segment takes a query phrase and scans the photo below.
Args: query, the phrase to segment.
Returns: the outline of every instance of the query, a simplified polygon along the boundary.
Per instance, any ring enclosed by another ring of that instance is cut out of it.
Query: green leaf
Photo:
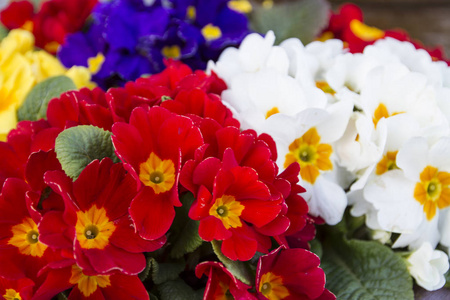
[[[215,253],[219,259],[232,274],[238,279],[244,283],[248,285],[252,285],[255,280],[250,271],[250,269],[246,263],[242,261],[234,261],[225,256],[221,251],[221,242],[219,241],[213,240],[211,243],[213,247]]]
[[[77,89],[72,80],[66,76],[54,76],[56,77],[51,77],[37,84],[29,93],[25,99],[24,102],[18,110],[18,117],[19,121],[26,120],[35,121],[46,117],[47,106],[51,99],[59,97],[63,93],[68,91]]]
[[[3,24],[0,24],[0,40],[1,40],[8,35],[9,31]]]
[[[178,278],[179,279],[167,281],[157,286],[161,296],[161,300],[176,300],[197,299],[201,299],[203,298],[198,298],[198,294],[188,285],[182,280]]]
[[[185,260],[179,260],[181,261],[170,263],[159,263],[156,268],[153,269],[152,276],[153,282],[156,284],[161,284],[167,281],[177,279],[180,273],[184,270],[186,265],[184,261]]]
[[[119,161],[114,152],[114,148],[111,139],[111,132],[102,129],[91,125],[81,125],[79,126],[69,128],[60,133],[56,139],[55,144],[55,149],[58,159],[61,164],[62,168],[66,173],[70,177],[74,180],[78,177],[82,170],[91,162],[96,159],[100,160],[106,157],[110,157],[115,162]]]
[[[323,246],[322,267],[326,274],[327,282],[326,287],[337,296],[337,299],[346,300],[346,299],[383,300],[403,300],[414,299],[412,280],[404,261],[389,248],[375,241],[345,240],[340,233],[337,238],[335,234],[331,244],[329,239]]]
[[[143,271],[138,274],[138,276],[141,281],[145,281],[148,277],[152,268],[152,263],[153,265],[154,258],[150,257],[146,259],[148,260],[147,261],[146,266]]]
[[[329,3],[325,0],[304,0],[300,1],[295,1],[277,2],[269,9],[260,4],[254,3],[252,11],[249,16],[251,27],[256,31],[265,34],[268,30],[273,30],[277,38],[277,42],[293,37],[299,38],[305,44],[311,42],[321,31],[328,23],[330,7]]]
[[[175,207],[176,216],[172,225],[171,230],[171,234],[169,237],[169,244],[171,245],[170,256],[174,258],[180,258],[185,254],[190,253],[196,250],[203,242],[198,233],[199,221],[192,220],[188,215],[189,210],[194,200],[192,193],[188,193],[183,195],[181,199],[182,207]]]

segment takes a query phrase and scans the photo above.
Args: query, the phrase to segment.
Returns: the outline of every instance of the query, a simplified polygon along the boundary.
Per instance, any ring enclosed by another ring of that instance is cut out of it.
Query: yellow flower
[[[17,110],[23,102],[34,85],[52,76],[65,75],[72,79],[78,88],[86,87],[94,89],[95,85],[91,80],[91,74],[87,68],[81,67],[74,67],[68,70],[65,68],[57,58],[42,50],[34,51],[34,36],[28,31],[20,29],[16,29],[11,31],[0,43],[0,141],[5,141],[9,131],[15,128],[18,120],[16,114]]]

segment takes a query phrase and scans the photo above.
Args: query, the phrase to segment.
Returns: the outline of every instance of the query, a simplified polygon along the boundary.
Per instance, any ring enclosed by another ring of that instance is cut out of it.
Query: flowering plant
[[[448,207],[450,203],[449,69],[442,51],[426,48],[401,31],[384,31],[364,24],[362,13],[355,5],[344,5],[338,13],[331,13],[326,1],[306,0],[296,3],[234,1],[142,0],[88,1],[74,13],[64,1],[49,0],[27,16],[15,13],[18,7],[30,7],[27,1],[12,2],[1,14],[2,22],[12,29],[0,44],[0,74],[5,78],[2,87],[8,101],[0,100],[0,112],[8,117],[0,147],[0,295],[5,299],[317,299],[414,299],[413,282],[431,292],[444,286],[449,266]],[[304,11],[315,18],[307,29],[314,42],[289,37],[294,20],[288,18],[272,31],[263,32],[263,21]],[[46,31],[44,42],[39,38],[43,23],[57,20],[64,30]],[[44,50],[34,50],[28,22],[32,22],[37,46],[53,52],[56,44],[59,60]],[[265,34],[249,32],[247,17],[255,29]],[[66,14],[78,22],[66,22]],[[44,58],[31,60],[37,53]]]

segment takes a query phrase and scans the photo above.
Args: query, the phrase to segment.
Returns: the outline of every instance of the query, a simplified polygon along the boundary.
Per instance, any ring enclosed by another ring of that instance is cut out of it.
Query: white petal
[[[427,140],[423,137],[414,137],[405,142],[398,152],[396,159],[397,166],[405,172],[405,176],[412,180],[416,182],[420,180],[420,174],[427,165],[428,163],[428,153],[429,149],[428,147]]]
[[[406,178],[401,170],[393,170],[375,178],[367,184],[364,190],[364,198],[368,201],[378,210],[378,222],[383,230],[401,233],[406,233],[413,232],[420,224],[423,218],[423,212],[421,204],[413,198],[414,183]]]
[[[347,199],[345,193],[341,187],[335,183],[327,180],[323,176],[319,176],[316,181],[312,187],[312,196],[308,203],[309,208],[311,214],[315,216],[319,216],[323,218],[327,224],[332,225],[339,223],[342,219],[343,214],[347,205]]]

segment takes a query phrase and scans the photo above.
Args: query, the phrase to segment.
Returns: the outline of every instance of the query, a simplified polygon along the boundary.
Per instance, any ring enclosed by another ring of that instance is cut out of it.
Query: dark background
[[[412,38],[420,40],[427,46],[443,45],[447,57],[450,57],[450,0],[355,0],[351,1],[333,0],[329,0],[334,10],[344,3],[349,2],[356,4],[363,10],[365,24],[377,27],[381,29],[388,29],[401,28],[407,31]]]

